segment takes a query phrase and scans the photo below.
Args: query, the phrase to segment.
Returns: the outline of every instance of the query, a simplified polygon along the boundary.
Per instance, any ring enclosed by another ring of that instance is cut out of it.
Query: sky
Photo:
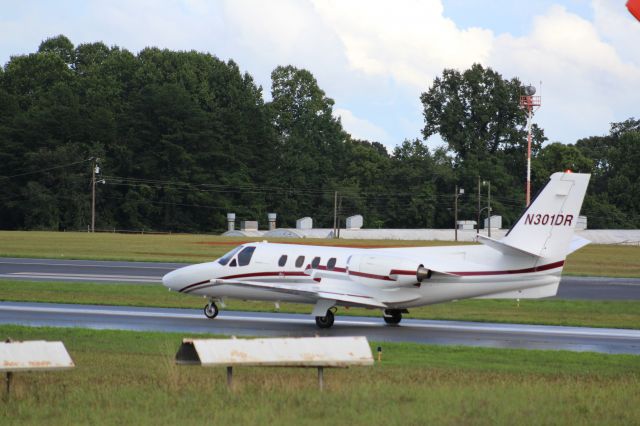
[[[551,142],[573,143],[580,138],[608,133],[610,123],[640,116],[640,23],[625,9],[626,0],[303,0],[19,0],[0,0],[0,64],[6,64],[11,56],[35,52],[42,40],[63,33],[76,45],[98,41],[128,49],[135,53],[148,46],[208,52],[223,60],[232,59],[263,88],[265,100],[270,100],[270,72],[278,65],[292,65],[310,70],[327,96],[335,100],[334,114],[340,117],[344,128],[354,137],[383,143],[391,150],[405,139],[420,138],[424,122],[419,97],[446,68],[465,70],[475,62],[494,69],[507,79],[516,77],[537,87],[543,103],[534,118]],[[443,143],[437,135],[426,141],[433,147]]]

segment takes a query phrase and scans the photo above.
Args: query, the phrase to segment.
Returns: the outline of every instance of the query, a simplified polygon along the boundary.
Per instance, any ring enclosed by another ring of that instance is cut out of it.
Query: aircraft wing
[[[215,279],[210,282],[215,285],[227,285],[243,287],[251,287],[271,291],[278,293],[291,294],[309,297],[310,299],[334,301],[339,303],[356,306],[374,308],[386,308],[387,305],[370,296],[363,294],[356,294],[353,292],[346,292],[338,287],[344,287],[344,285],[333,286],[325,281],[321,284],[289,284],[271,283],[255,281],[243,281],[224,279]]]

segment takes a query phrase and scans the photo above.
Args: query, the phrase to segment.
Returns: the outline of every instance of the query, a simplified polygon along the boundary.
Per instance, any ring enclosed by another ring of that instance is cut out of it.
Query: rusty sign
[[[327,367],[345,367],[359,365],[373,365],[372,353],[366,337],[312,337],[310,338],[277,338],[255,339],[184,339],[182,344],[176,356],[176,362],[180,364],[192,364],[206,366],[236,366],[241,365],[274,366]]]
[[[63,343],[59,341],[52,342],[44,341],[17,341],[15,342],[4,342],[0,343],[0,372],[14,372],[25,371],[46,370],[67,369],[75,366]]]

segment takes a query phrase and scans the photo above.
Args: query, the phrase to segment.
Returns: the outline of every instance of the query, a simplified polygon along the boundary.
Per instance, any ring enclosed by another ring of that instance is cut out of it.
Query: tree
[[[283,197],[279,206],[285,223],[293,223],[298,212],[308,212],[320,210],[318,215],[327,227],[332,219],[332,199],[324,196],[336,189],[336,184],[345,173],[346,163],[345,159],[347,135],[342,128],[340,121],[333,116],[333,100],[325,96],[312,74],[308,71],[290,66],[276,68],[272,73],[272,101],[267,105],[276,134],[277,142],[275,148],[278,154],[277,173],[280,177],[279,186],[289,188],[293,191],[307,190],[304,197],[300,196],[294,199],[288,196]]]
[[[493,211],[503,216],[506,226],[519,215],[524,203],[525,147],[524,112],[518,108],[519,80],[506,80],[493,70],[476,65],[463,73],[447,69],[421,97],[425,108],[425,138],[438,131],[448,147],[431,150],[420,140],[405,140],[390,153],[379,142],[355,140],[345,132],[339,119],[333,116],[333,103],[309,71],[291,66],[278,66],[272,73],[272,101],[265,104],[260,86],[232,60],[222,61],[211,54],[148,48],[135,55],[125,49],[98,42],[77,45],[62,35],[44,40],[36,53],[13,57],[0,71],[0,224],[6,229],[86,229],[90,216],[91,157],[98,157],[106,184],[97,186],[97,227],[216,232],[225,228],[225,212],[236,212],[238,219],[264,219],[266,212],[277,211],[280,226],[291,226],[297,218],[312,214],[317,226],[332,226],[334,191],[340,192],[340,216],[363,214],[366,227],[452,227],[454,186],[467,189],[459,201],[460,219],[476,219],[477,200],[475,189],[479,178],[491,181]],[[551,172],[566,168],[581,171],[591,168],[592,182],[584,205],[592,227],[640,227],[640,179],[637,165],[640,161],[640,121],[632,118],[612,125],[610,135],[583,139],[572,145],[551,144],[543,148],[544,132],[534,125],[534,186],[542,186]]]
[[[463,72],[452,69],[445,69],[441,77],[437,77],[428,91],[420,95],[424,110],[425,126],[422,132],[425,139],[438,132],[458,158],[463,159],[470,155],[480,158],[495,154],[497,151],[516,148],[520,150],[526,138],[525,126],[526,122],[525,112],[519,106],[519,100],[523,87],[517,77],[506,81],[499,73],[475,63],[471,68]],[[534,150],[539,150],[540,136],[534,139]]]
[[[69,66],[75,62],[75,52],[73,43],[64,35],[59,35],[47,39],[40,44],[38,51],[40,53],[50,53],[58,56]]]
[[[606,136],[591,137],[577,141],[576,146],[584,156],[590,158],[593,165],[591,170],[592,176],[583,211],[589,217],[589,227],[610,228],[636,228],[640,226],[640,176],[637,165],[640,160],[640,121],[631,118],[622,122],[611,124],[610,134]]]
[[[590,173],[593,168],[593,160],[584,155],[579,148],[572,144],[564,144],[556,142],[543,147],[540,151],[534,163],[536,180],[536,186],[540,188],[546,184],[549,176],[553,173],[560,171],[569,170],[580,173]]]

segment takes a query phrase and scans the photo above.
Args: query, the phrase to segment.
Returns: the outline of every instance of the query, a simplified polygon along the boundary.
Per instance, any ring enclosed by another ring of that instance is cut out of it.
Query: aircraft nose
[[[200,284],[215,277],[216,268],[209,263],[186,266],[172,271],[163,276],[162,281],[163,285],[171,290],[181,291],[186,288],[190,288],[195,285]]]
[[[182,272],[179,268],[175,270],[168,273],[163,276],[162,281],[163,285],[171,290],[179,290],[179,289],[183,283],[183,279],[181,278]]]

